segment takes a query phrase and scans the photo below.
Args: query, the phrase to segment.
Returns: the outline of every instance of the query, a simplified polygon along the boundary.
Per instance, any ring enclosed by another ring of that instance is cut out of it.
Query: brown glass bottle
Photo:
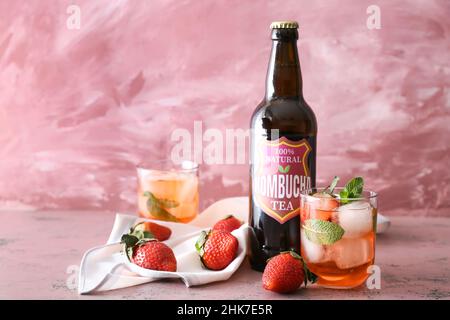
[[[250,229],[249,236],[250,240],[249,257],[252,268],[261,271],[265,268],[266,260],[282,251],[293,250],[300,254],[300,224],[299,209],[300,201],[299,192],[303,189],[315,186],[316,172],[316,148],[317,126],[315,115],[304,99],[302,92],[302,79],[297,49],[298,27],[297,22],[272,22],[272,49],[267,73],[265,98],[257,107],[252,116],[251,125],[250,207],[249,220]]]

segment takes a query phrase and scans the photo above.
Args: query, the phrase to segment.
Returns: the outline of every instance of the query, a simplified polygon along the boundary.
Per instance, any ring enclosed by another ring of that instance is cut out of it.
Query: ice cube
[[[338,268],[343,269],[353,268],[366,263],[373,259],[373,251],[372,244],[370,240],[366,238],[356,238],[352,239],[342,239],[338,241],[329,248],[330,253],[331,257],[335,262]]]
[[[369,203],[362,201],[355,201],[348,204],[339,207],[338,214],[338,222],[345,232],[342,238],[353,238],[360,237],[365,234],[369,233],[373,228],[373,209]]]
[[[177,193],[178,193],[178,200],[181,202],[185,202],[190,201],[196,197],[198,190],[198,177],[195,175],[191,174],[187,173],[189,174],[181,174],[176,178],[180,180],[179,181]]]
[[[306,235],[303,229],[301,231],[301,244],[303,249],[301,253],[307,256],[305,257],[309,263],[320,263],[325,262],[331,260],[328,254],[326,246],[317,244],[309,240]]]

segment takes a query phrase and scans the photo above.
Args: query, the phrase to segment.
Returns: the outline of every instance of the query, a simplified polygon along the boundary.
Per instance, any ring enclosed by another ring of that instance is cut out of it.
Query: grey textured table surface
[[[376,263],[381,269],[381,289],[369,289],[364,286],[349,290],[336,290],[311,287],[289,295],[280,295],[263,290],[261,284],[261,273],[251,270],[246,260],[240,268],[228,281],[187,289],[180,280],[161,281],[123,289],[82,296],[78,295],[74,286],[75,272],[84,252],[90,248],[106,242],[114,219],[114,212],[62,211],[11,212],[3,211],[0,215],[0,298],[5,299],[450,299],[450,218],[398,217],[392,218],[392,225],[386,234],[379,235],[377,239]]]

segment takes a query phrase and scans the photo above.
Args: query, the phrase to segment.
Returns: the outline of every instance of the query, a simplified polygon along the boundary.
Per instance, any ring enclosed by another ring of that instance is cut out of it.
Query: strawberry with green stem
[[[143,268],[162,271],[169,271],[174,272],[177,268],[177,263],[175,255],[170,247],[154,238],[154,237],[149,231],[136,230],[134,228],[130,229],[130,233],[122,235],[121,239],[121,243],[124,244],[124,251],[129,261]]]
[[[282,252],[268,260],[267,264],[264,270],[262,280],[264,289],[280,293],[290,293],[296,291],[304,282],[305,288],[308,282],[314,283],[317,279],[317,276],[310,271],[301,257],[296,253],[292,251],[285,251],[287,252]]]
[[[209,231],[202,231],[195,245],[195,247],[200,257],[201,261],[206,268],[212,270],[221,270],[225,268],[233,261],[237,254],[238,246],[238,242],[237,238],[228,232],[217,230],[211,230]]]

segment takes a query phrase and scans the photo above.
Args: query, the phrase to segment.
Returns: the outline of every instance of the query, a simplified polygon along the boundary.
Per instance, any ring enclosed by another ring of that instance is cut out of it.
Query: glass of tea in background
[[[146,218],[175,222],[188,223],[197,216],[199,208],[199,190],[198,167],[196,163],[189,161],[184,161],[178,165],[174,164],[171,160],[165,160],[141,164],[137,166],[138,186],[138,205],[139,215]]]
[[[360,285],[368,278],[368,267],[374,264],[375,250],[375,239],[377,219],[377,194],[372,191],[365,191],[357,198],[340,198],[339,194],[342,188],[335,188],[335,197],[320,197],[320,189],[312,189],[303,191],[301,195],[300,213],[301,227],[301,255],[310,270],[318,276],[317,284],[329,288],[352,288]]]

